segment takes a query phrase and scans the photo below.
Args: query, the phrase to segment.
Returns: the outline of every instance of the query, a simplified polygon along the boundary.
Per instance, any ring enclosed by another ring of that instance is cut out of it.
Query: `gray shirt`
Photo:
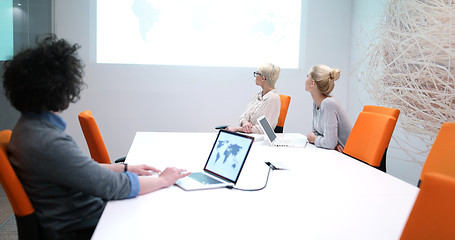
[[[352,126],[348,117],[343,107],[332,97],[326,97],[321,103],[320,109],[317,104],[313,102],[313,131],[317,137],[314,143],[317,147],[329,149],[334,149],[339,143],[344,147],[351,131]]]
[[[13,130],[10,143],[8,147],[9,158],[34,207],[41,225],[46,232],[57,232],[87,219],[99,217],[105,206],[105,200],[120,199],[129,196],[131,188],[128,174],[118,173],[101,166],[82,152],[72,138],[64,132],[64,127],[52,123],[48,118],[59,119],[47,112],[48,120],[42,115],[24,112]]]

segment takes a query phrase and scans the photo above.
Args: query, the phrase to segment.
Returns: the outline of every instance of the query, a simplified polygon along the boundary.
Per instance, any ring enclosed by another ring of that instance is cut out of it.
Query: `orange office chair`
[[[388,115],[393,117],[397,120],[399,116],[400,112],[400,110],[394,108],[390,108],[381,106],[369,105],[364,105],[363,111],[367,112],[371,112],[383,114]]]
[[[43,239],[42,231],[34,209],[23,187],[14,170],[7,157],[7,147],[9,143],[11,134],[11,130],[4,130],[0,132],[0,181],[12,207],[15,215],[19,239]]]
[[[425,180],[422,184],[421,188],[413,207],[401,236],[401,240],[416,239],[455,239],[455,178],[453,177],[438,173],[433,172],[431,173],[425,174]]]
[[[390,141],[395,125],[395,121],[393,117],[381,114],[368,112],[360,112],[360,113],[352,129],[344,148],[344,153],[352,157],[362,161],[372,166],[385,172],[385,169],[380,168],[383,155]]]
[[[394,108],[390,108],[381,106],[369,105],[365,105],[363,109],[364,112],[371,112],[375,113],[388,115],[393,117],[395,121],[394,125],[394,129],[400,113],[400,110]],[[386,148],[383,155],[380,166],[379,168],[385,172],[386,172],[386,160],[387,152],[388,148]]]
[[[287,114],[291,98],[290,96],[286,95],[282,95],[280,94],[281,105],[280,114],[279,116],[277,125],[274,130],[275,133],[283,133],[284,128],[284,124],[286,119]]]
[[[435,172],[444,174],[455,178],[455,122],[447,122],[442,124],[442,126],[432,146],[424,164],[422,169],[418,186],[425,181],[425,174],[429,172]]]
[[[96,122],[90,110],[81,112],[78,116],[79,120],[85,138],[92,158],[99,163],[111,164],[110,158],[103,139]],[[118,159],[114,162],[125,162],[125,157]]]

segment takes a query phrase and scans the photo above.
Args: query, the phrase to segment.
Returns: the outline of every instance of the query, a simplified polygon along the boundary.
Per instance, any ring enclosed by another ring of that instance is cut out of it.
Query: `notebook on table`
[[[174,184],[185,190],[197,190],[219,188],[225,187],[229,185],[233,186],[237,183],[238,179],[254,140],[253,137],[225,130],[220,130],[214,143],[203,171],[199,172],[193,172],[188,176],[180,179]]]
[[[257,121],[262,130],[265,134],[266,138],[265,138],[272,146],[283,147],[305,147],[308,143],[306,139],[281,138],[278,138],[274,131],[265,117],[266,116],[260,116]]]

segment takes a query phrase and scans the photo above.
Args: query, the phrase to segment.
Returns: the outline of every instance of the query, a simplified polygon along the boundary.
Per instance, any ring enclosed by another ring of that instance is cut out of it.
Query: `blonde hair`
[[[310,71],[310,75],[312,80],[314,80],[318,88],[324,96],[329,96],[332,91],[334,87],[334,81],[336,81],[340,76],[340,70],[337,68],[333,68],[333,69],[325,65],[318,65],[313,67]]]
[[[264,76],[267,82],[271,87],[275,87],[275,84],[279,77],[280,71],[280,67],[271,63],[265,63],[258,67],[258,72],[263,76]]]

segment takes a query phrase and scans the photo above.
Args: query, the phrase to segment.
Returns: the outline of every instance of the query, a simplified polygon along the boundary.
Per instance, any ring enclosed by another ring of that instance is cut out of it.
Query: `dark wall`
[[[39,35],[52,32],[52,0],[13,0],[14,12],[14,19],[13,23],[14,33],[14,54],[24,49],[34,46],[36,37]],[[12,107],[4,95],[3,82],[3,61],[0,61],[1,66],[0,71],[1,81],[2,83],[0,87],[0,130],[9,129],[13,128],[20,114],[19,112]]]

